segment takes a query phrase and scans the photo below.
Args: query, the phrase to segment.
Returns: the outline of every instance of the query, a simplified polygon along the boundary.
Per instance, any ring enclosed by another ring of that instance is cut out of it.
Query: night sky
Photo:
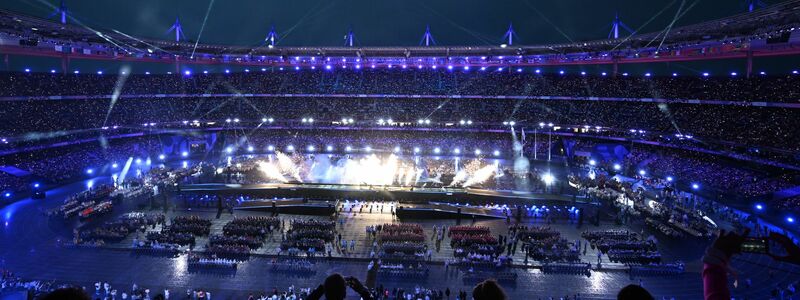
[[[673,19],[682,3],[684,8],[692,7],[675,24],[683,25],[729,16],[746,11],[744,0],[647,0],[492,0],[466,0],[454,1],[432,0],[227,0],[112,0],[65,0],[74,18],[89,26],[100,29],[115,29],[135,36],[163,39],[174,38],[165,33],[177,16],[181,18],[187,39],[209,43],[257,46],[262,44],[271,24],[275,25],[281,39],[278,44],[286,46],[341,46],[346,32],[352,25],[359,46],[415,46],[419,44],[426,25],[430,25],[433,36],[439,45],[499,45],[510,21],[519,37],[514,44],[536,44],[605,39],[616,11],[629,27],[645,32],[660,31]],[[0,0],[0,8],[47,18],[58,4],[58,0]],[[200,31],[207,12],[208,16],[201,36]],[[767,4],[781,2],[777,0],[764,0]],[[695,71],[698,67],[688,67]]]

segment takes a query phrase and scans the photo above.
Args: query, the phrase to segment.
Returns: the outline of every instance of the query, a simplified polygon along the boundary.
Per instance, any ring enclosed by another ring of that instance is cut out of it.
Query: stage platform
[[[405,186],[384,186],[362,185],[332,184],[298,183],[237,184],[224,184],[211,183],[201,184],[179,185],[178,193],[195,194],[213,194],[237,196],[246,195],[254,198],[275,199],[295,198],[313,200],[359,199],[364,200],[382,199],[407,203],[425,204],[431,202],[442,202],[462,204],[473,203],[496,203],[512,205],[565,205],[578,206],[591,204],[587,199],[571,195],[534,193],[518,191],[508,191],[462,188],[424,188]]]

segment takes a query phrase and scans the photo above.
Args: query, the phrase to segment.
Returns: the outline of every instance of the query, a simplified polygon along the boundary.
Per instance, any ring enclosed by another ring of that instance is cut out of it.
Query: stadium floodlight
[[[314,121],[314,119],[313,118],[309,118],[308,121],[309,123],[313,123]]]
[[[456,148],[452,151],[456,154],[460,154],[461,152],[459,148]]]
[[[511,126],[515,126],[516,125],[515,121],[510,121],[509,124]]]
[[[559,72],[560,75],[564,75],[565,73],[565,71],[561,70]]]
[[[540,127],[544,127],[545,125],[545,123],[541,122],[539,124]]]
[[[240,121],[240,119],[239,118],[235,118],[233,119],[234,123],[239,123]]]
[[[273,147],[275,146],[270,145],[267,147],[267,150],[271,152],[272,150],[273,152],[275,148]]]
[[[302,118],[301,121],[303,123],[307,123],[308,121],[308,119],[306,118]]]
[[[103,71],[97,71],[98,76],[99,75],[102,75],[103,73]]]
[[[27,73],[29,73],[31,70],[32,69],[26,68],[23,70]]]
[[[269,118],[266,120],[270,123],[273,123],[274,121],[274,119],[273,118]]]
[[[52,69],[51,68],[50,73],[54,73],[52,74],[56,73],[56,70]]]
[[[585,71],[581,71],[580,74],[582,75],[586,75],[586,72]]]
[[[418,124],[423,124],[424,122],[424,120],[423,119],[419,119],[418,122]]]
[[[225,120],[226,123],[230,123],[232,120],[229,118]]]
[[[326,151],[330,152],[333,151],[334,147],[333,149],[333,146],[329,145],[326,147]]]
[[[436,154],[439,154],[441,151],[442,150],[438,147],[435,147],[433,152]]]
[[[482,154],[480,153],[482,153],[480,149],[476,149],[474,152],[474,154],[477,156]]]
[[[460,126],[461,125],[465,125],[466,123],[466,121],[462,119],[462,120],[459,121]]]
[[[429,124],[432,122],[428,119],[426,119],[425,122],[425,124]]]
[[[736,72],[731,72],[730,75],[735,77],[736,76],[739,74]]]
[[[308,147],[307,145],[307,151],[309,152],[313,152],[315,151],[315,147],[313,145],[309,145]]]
[[[676,73],[672,73],[673,78],[674,77],[677,77],[679,75]]]
[[[267,122],[267,118],[263,118],[261,119],[262,123]]]
[[[507,126],[509,122],[508,121],[504,121],[502,124],[505,126]]]
[[[495,157],[500,156],[500,151],[498,150],[494,150],[493,154]]]
[[[645,73],[645,77],[651,77],[651,73]]]
[[[606,72],[602,72],[601,75],[601,76],[605,76],[608,74]]]
[[[231,73],[230,72],[230,70],[226,69],[225,72],[227,74]]]
[[[467,125],[472,125],[472,121],[471,120],[467,120]]]
[[[252,152],[254,151],[254,147],[252,146],[248,146],[247,150],[248,152]]]
[[[185,72],[184,70],[184,75],[188,76],[191,75],[191,71],[190,70],[186,70]]]
[[[552,127],[555,125],[552,123],[548,123],[547,125],[548,127]]]

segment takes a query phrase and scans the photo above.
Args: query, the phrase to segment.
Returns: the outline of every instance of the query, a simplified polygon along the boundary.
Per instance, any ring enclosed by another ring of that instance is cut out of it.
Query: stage
[[[532,193],[528,192],[491,190],[464,188],[424,188],[405,186],[384,186],[337,184],[294,183],[238,184],[211,184],[198,184],[180,185],[177,191],[181,193],[206,195],[211,194],[234,196],[246,195],[252,198],[275,199],[294,198],[308,200],[334,201],[338,199],[379,200],[378,199],[410,204],[426,204],[432,202],[459,204],[483,205],[489,203],[513,205],[566,205],[575,206],[592,204],[586,199],[578,196],[558,194]]]

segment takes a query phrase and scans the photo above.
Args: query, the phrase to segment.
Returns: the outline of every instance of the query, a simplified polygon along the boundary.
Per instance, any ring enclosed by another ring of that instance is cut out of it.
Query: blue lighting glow
[[[183,151],[182,154],[183,157],[186,157],[190,154],[186,151]]]
[[[94,172],[94,170],[92,169],[87,169],[86,172],[88,174],[93,174]]]
[[[787,222],[791,223],[795,223],[793,222],[795,221],[793,217],[788,217],[786,218]]]
[[[493,154],[494,156],[498,156],[500,155],[500,151],[498,150],[494,150]]]
[[[696,190],[700,188],[699,184],[695,183],[692,184],[692,189]]]
[[[757,210],[763,210],[764,206],[763,208],[763,205],[759,204],[756,204],[755,207]]]
[[[617,171],[621,169],[621,165],[617,164],[614,164],[613,166],[614,170],[618,170]]]
[[[711,75],[707,72],[706,72],[702,73],[702,75],[703,77],[707,77]]]
[[[638,174],[643,176],[646,175],[646,171],[644,170],[639,170]]]
[[[673,177],[669,176],[667,176],[666,179],[668,182],[672,182],[674,179]]]

